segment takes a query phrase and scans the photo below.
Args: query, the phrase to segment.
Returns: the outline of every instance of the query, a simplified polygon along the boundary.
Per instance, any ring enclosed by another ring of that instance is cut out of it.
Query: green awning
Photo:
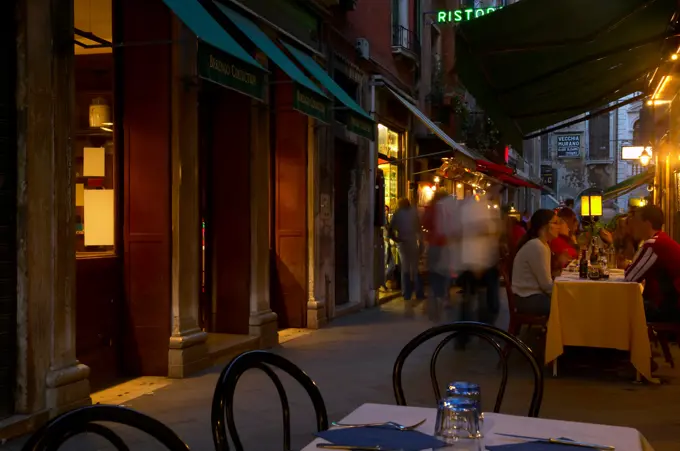
[[[652,183],[654,178],[654,169],[649,169],[649,170],[628,178],[619,183],[608,188],[604,191],[603,196],[604,200],[612,199],[628,193],[636,189],[645,184]]]
[[[507,141],[520,148],[522,137],[580,114],[594,110],[634,92],[647,90],[648,75],[660,64],[665,54],[664,45],[673,34],[670,23],[677,6],[676,0],[617,0],[603,1],[581,0],[525,0],[458,25],[456,40],[456,72],[468,90],[491,117]]]
[[[219,3],[215,2],[217,6],[231,22],[263,52],[284,72],[293,80],[294,87],[293,108],[301,112],[324,122],[328,122],[331,102],[319,87],[313,83],[256,24],[235,11]]]
[[[197,0],[163,0],[173,12],[199,39],[198,58],[198,74],[202,78],[233,89],[261,100],[264,99],[266,70],[234,40]]]
[[[286,43],[282,43],[285,47],[293,56],[320,84],[328,89],[335,97],[339,101],[349,108],[350,112],[345,122],[349,130],[361,136],[362,136],[374,141],[376,124],[372,117],[361,108],[331,77],[312,57],[292,46]]]

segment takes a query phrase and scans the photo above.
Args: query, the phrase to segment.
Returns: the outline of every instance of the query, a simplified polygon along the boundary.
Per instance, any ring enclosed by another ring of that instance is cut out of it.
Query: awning
[[[603,194],[603,200],[613,199],[628,193],[646,184],[652,183],[654,178],[654,169],[650,169],[644,172],[626,179],[619,183],[606,189]]]
[[[488,173],[496,173],[510,175],[514,173],[513,169],[507,166],[498,164],[487,160],[479,160],[475,163],[477,163],[477,171]]]
[[[198,75],[202,78],[238,91],[260,100],[264,100],[266,71],[251,55],[237,43],[197,0],[164,0],[164,2],[173,12],[199,39],[198,56]]]
[[[312,82],[256,24],[235,11],[217,2],[213,2],[234,25],[263,52],[284,72],[293,80],[294,89],[293,102],[293,108],[301,112],[324,122],[328,122],[331,101],[321,89]]]
[[[605,1],[579,0],[523,0],[486,15],[457,25],[456,48],[456,70],[464,85],[490,116],[507,141],[520,148],[522,138],[528,134],[594,109],[634,92],[647,90],[647,75],[658,66],[664,54],[664,43],[674,33],[669,25],[677,7],[677,0],[627,0]]]
[[[519,176],[515,175],[499,174],[495,174],[494,176],[503,183],[517,187],[521,187],[533,189],[542,189],[542,187],[534,183]]]
[[[347,107],[350,111],[345,122],[348,130],[374,141],[376,124],[372,117],[361,108],[333,79],[312,57],[292,46],[282,42],[284,46],[292,55],[318,82],[332,93],[334,97]]]
[[[471,150],[466,148],[455,141],[444,132],[421,111],[414,105],[388,86],[385,86],[404,106],[430,130],[449,146],[475,161],[480,160],[485,160],[484,157]]]

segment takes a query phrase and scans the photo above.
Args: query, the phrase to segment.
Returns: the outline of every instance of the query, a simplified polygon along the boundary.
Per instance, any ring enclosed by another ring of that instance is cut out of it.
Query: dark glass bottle
[[[586,255],[586,251],[585,248],[582,252],[582,255],[579,264],[579,277],[582,279],[587,279],[588,277],[588,261]]]
[[[596,246],[593,246],[591,252],[590,260],[590,264],[594,266],[599,264],[600,255]]]

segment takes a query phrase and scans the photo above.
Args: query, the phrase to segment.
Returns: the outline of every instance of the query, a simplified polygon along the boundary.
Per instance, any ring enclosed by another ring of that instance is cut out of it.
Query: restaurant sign
[[[556,135],[557,158],[579,158],[581,154],[581,134],[576,133],[574,134],[560,134]]]
[[[502,8],[502,6],[497,7],[477,8],[465,8],[454,10],[447,10],[437,11],[437,23],[462,22],[471,20],[494,12]]]
[[[293,108],[302,113],[327,123],[329,122],[330,100],[297,83],[294,83],[293,98]]]
[[[265,79],[266,75],[264,71],[228,54],[217,49],[199,40],[197,57],[198,73],[199,77],[225,87],[230,88],[264,102],[265,96]]]
[[[555,178],[555,170],[552,166],[548,165],[541,165],[541,179],[542,185],[547,186],[553,190],[557,189],[555,187],[556,176]]]
[[[376,124],[371,120],[357,114],[350,114],[346,125],[348,130],[370,140],[375,140],[375,132]]]

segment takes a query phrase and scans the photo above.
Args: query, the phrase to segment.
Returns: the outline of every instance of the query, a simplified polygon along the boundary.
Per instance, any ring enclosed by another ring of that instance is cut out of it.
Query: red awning
[[[490,175],[501,174],[511,175],[515,172],[513,169],[507,166],[494,163],[490,161],[484,160],[476,160],[477,167],[477,171],[486,173],[490,173]]]
[[[542,189],[542,187],[534,183],[514,175],[498,174],[496,178],[505,183],[518,187],[522,187],[534,189]]]

